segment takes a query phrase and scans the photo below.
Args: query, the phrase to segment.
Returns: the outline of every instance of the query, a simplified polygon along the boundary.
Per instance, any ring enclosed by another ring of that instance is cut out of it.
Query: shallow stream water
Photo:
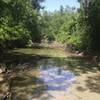
[[[63,92],[65,96],[67,91],[75,82],[75,75],[77,75],[77,74],[74,70],[73,72],[73,67],[78,65],[83,62],[77,59],[67,58],[64,52],[59,50],[54,49],[42,48],[39,48],[35,49],[16,49],[12,51],[10,51],[8,55],[5,56],[5,61],[10,70],[14,70],[10,73],[8,82],[9,84],[11,95],[11,96],[10,100],[55,100],[56,96],[54,94],[58,93],[59,96],[61,92]]]

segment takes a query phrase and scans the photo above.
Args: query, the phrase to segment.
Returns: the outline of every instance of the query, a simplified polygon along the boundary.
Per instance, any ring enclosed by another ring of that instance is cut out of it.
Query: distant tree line
[[[44,10],[39,10],[45,8],[41,6],[41,3],[45,1],[43,0],[0,0],[0,51],[4,50],[3,49],[19,47],[26,47],[29,43],[30,45],[30,41],[35,42],[41,42],[41,40],[52,41],[56,41],[63,44],[70,44],[74,45],[76,50],[98,50],[99,52],[100,48],[99,44],[100,42],[100,0],[78,0],[78,1],[80,4],[80,8],[76,9],[77,8],[73,7],[72,8],[68,6],[64,7],[62,5],[58,11],[50,12],[48,12]]]
[[[65,7],[61,6],[59,11],[56,11],[52,13],[45,12],[43,13],[43,17],[45,28],[43,28],[44,32],[42,33],[46,34],[44,36],[48,39],[52,39],[59,42],[64,43],[69,43],[74,45],[76,50],[81,50],[94,51],[92,50],[99,51],[100,49],[100,45],[99,47],[100,39],[100,0],[78,0],[78,1],[80,4],[80,8],[77,9],[77,10],[73,7],[71,8],[68,6]]]

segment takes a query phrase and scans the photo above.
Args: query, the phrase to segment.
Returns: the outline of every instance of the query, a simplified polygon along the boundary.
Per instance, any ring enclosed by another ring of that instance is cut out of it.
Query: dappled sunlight
[[[43,54],[44,55],[34,54],[32,52],[33,48],[32,48],[30,53],[24,53],[28,51],[27,50],[26,51],[22,53],[20,48],[17,52],[17,50],[13,52],[9,52],[5,55],[4,56],[3,60],[8,68],[10,71],[11,69],[11,73],[8,73],[9,77],[7,83],[9,84],[10,90],[10,91],[12,94],[11,100],[16,100],[14,99],[21,100],[47,100],[49,99],[54,100],[52,99],[62,100],[60,99],[67,100],[64,98],[68,98],[68,100],[81,100],[80,98],[84,95],[88,93],[91,97],[91,95],[96,96],[94,95],[99,95],[100,91],[100,83],[99,78],[100,74],[99,73],[100,69],[98,66],[94,65],[92,65],[89,61],[84,58],[76,56],[68,56],[61,54],[64,56],[60,57],[59,58],[59,54],[60,52],[55,51],[56,57],[51,55],[51,56],[45,54],[45,50]],[[2,60],[1,58],[1,63],[3,63]],[[50,49],[51,51],[52,53],[52,49]],[[60,96],[58,95],[61,94]]]
[[[86,87],[92,92],[94,92],[100,94],[100,72],[99,74],[92,76],[94,75],[89,76],[86,81]]]
[[[28,100],[28,98],[38,98],[42,96],[43,95],[47,94],[47,97],[45,98],[56,98],[51,94],[53,91],[67,91],[67,87],[68,89],[73,83],[74,85],[75,77],[73,73],[68,71],[64,71],[64,70],[60,68],[55,66],[51,66],[52,68],[51,67],[50,69],[50,65],[46,66],[40,65],[43,67],[39,67],[36,69],[33,68],[30,70],[25,69],[24,72],[19,71],[17,70],[11,78],[10,81],[10,86],[12,87],[11,90],[13,95],[12,96],[12,100],[16,98],[17,99],[24,100],[22,99]],[[45,80],[47,79],[48,81]],[[51,90],[52,92],[50,92]],[[44,96],[43,97],[44,99]]]
[[[10,80],[10,86],[12,87],[11,90],[13,95],[12,96],[12,100],[16,100],[14,99],[21,100],[28,100],[29,98],[38,97],[43,94],[43,93],[46,88],[46,87],[43,81],[42,81],[36,76],[34,75],[33,77],[30,73],[30,75],[26,74],[28,73],[28,70],[27,73],[25,71],[24,73],[20,75],[21,74],[17,74],[18,73],[20,72],[16,72],[16,74],[16,76],[12,77]],[[33,71],[34,73],[34,70]]]
[[[13,52],[17,52],[25,54],[32,54],[30,55],[34,54],[32,55],[38,55],[50,57],[66,57],[66,55],[64,55],[64,52],[60,50],[56,49],[49,48],[43,47],[45,48],[32,48],[34,49],[30,48],[32,49],[27,48],[25,49],[26,48],[22,49],[17,49],[13,50]]]
[[[0,100],[100,100],[100,45],[99,47],[100,39],[100,0],[0,0]]]

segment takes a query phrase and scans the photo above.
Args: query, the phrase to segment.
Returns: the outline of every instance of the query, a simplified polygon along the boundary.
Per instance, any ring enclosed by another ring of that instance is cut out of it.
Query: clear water
[[[62,69],[58,67],[52,66],[52,67],[51,69],[51,65],[45,67],[44,65],[44,68],[42,64],[42,68],[41,70],[41,66],[36,68],[37,69],[32,68],[34,69],[29,69],[22,71],[24,72],[20,71],[15,73],[14,74],[10,81],[12,83],[10,84],[11,86],[13,96],[12,94],[12,100],[33,100],[31,99],[35,100],[32,98],[38,98],[45,94],[46,94],[50,95],[50,91],[52,94],[52,92],[57,91],[57,92],[62,91],[66,91],[73,83],[74,85],[75,79],[75,77],[73,73],[69,71],[65,71]],[[51,100],[52,100],[50,96],[49,98]],[[48,100],[47,98],[46,100]]]
[[[35,100],[35,98],[39,98],[43,96],[45,96],[45,99],[42,100],[53,100],[53,96],[49,93],[53,93],[54,91],[58,92],[63,91],[67,91],[67,89],[75,83],[75,75],[80,74],[77,72],[85,71],[83,66],[87,63],[82,60],[74,58],[67,58],[64,52],[59,50],[54,49],[42,48],[40,49],[17,49],[10,52],[9,53],[9,57],[7,54],[5,57],[5,61],[9,68],[14,70],[13,71],[9,78],[9,82],[10,88],[12,95],[11,100]],[[88,69],[89,68],[85,69],[88,70]],[[81,68],[80,66],[81,64]],[[76,70],[75,68],[76,66]],[[41,100],[43,99],[39,99]]]
[[[44,70],[42,65],[42,69],[40,66],[40,77],[39,77],[47,86],[47,91],[66,91],[69,86],[70,88],[70,84],[71,86],[75,81],[75,76],[72,72],[63,70],[63,68],[53,67],[45,69]]]

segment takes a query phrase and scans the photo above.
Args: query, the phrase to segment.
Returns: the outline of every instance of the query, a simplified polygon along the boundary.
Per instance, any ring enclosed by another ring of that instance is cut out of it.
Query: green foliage
[[[80,11],[80,18],[79,18],[81,29],[82,27],[82,43],[81,47],[84,49],[100,50],[100,46],[98,46],[98,43],[100,43],[100,37],[99,39],[100,35],[99,33],[100,31],[100,13],[99,15],[100,11],[100,0],[91,0],[87,1],[85,0],[81,0],[80,2],[81,6]]]
[[[39,10],[41,6],[40,7],[40,3],[44,1],[45,0],[37,0],[39,1],[35,0],[0,0],[0,49],[3,48],[7,48],[20,47],[24,47],[28,44],[30,40],[34,40],[33,41],[37,40],[37,38],[39,38],[38,41],[41,41],[39,40],[40,38],[40,32],[38,26],[39,28],[39,23],[38,19],[39,13],[37,10]]]
[[[73,11],[73,10],[74,9],[67,6],[66,7],[65,9],[63,6],[61,6],[59,11],[56,11],[52,13],[46,13],[46,17],[44,13],[43,16],[43,20],[45,21],[44,30],[44,37],[45,35],[48,40],[48,38],[52,38],[50,39],[53,40],[57,41],[61,43],[68,43],[72,44],[77,48],[75,49],[82,50],[91,50],[89,49],[96,50],[100,50],[100,46],[98,46],[98,43],[100,43],[100,11],[100,0],[78,0],[80,3],[80,10],[79,8],[78,12]]]
[[[79,23],[78,21],[79,15],[78,13],[71,10],[70,11],[66,9],[62,8],[62,7],[61,5],[60,11],[56,11],[52,13],[44,12],[43,11],[42,20],[43,21],[42,25],[44,25],[42,29],[43,29],[42,34],[43,32],[44,39],[56,41],[62,43],[70,43],[76,46],[76,48],[80,49],[78,48],[80,48],[81,41],[80,43],[81,39],[81,36],[79,30]]]
[[[25,46],[30,42],[28,41],[37,42],[41,42],[42,38],[43,40],[52,41],[56,41],[62,43],[71,44],[75,46],[75,49],[82,50],[87,50],[91,49],[96,50],[100,50],[100,46],[98,46],[98,43],[100,43],[100,18],[100,0],[78,0],[80,3],[80,7],[79,11],[75,11],[75,8],[71,8],[68,6],[65,7],[65,9],[62,5],[59,10],[60,11],[55,11],[51,13],[46,11],[41,11],[41,13],[39,12],[41,8],[43,8],[40,4],[46,0],[0,0],[0,49],[3,48],[26,47]]]
[[[10,27],[6,26],[2,26],[0,30],[0,42],[4,42],[3,46],[4,44],[6,48],[7,47],[11,47],[10,48],[22,46],[23,48],[28,42],[30,38],[31,40],[31,38],[28,31],[27,32],[27,28],[26,30],[22,25],[17,25],[19,26]],[[15,41],[16,43],[17,44],[14,43]],[[19,41],[18,43],[16,42]]]

